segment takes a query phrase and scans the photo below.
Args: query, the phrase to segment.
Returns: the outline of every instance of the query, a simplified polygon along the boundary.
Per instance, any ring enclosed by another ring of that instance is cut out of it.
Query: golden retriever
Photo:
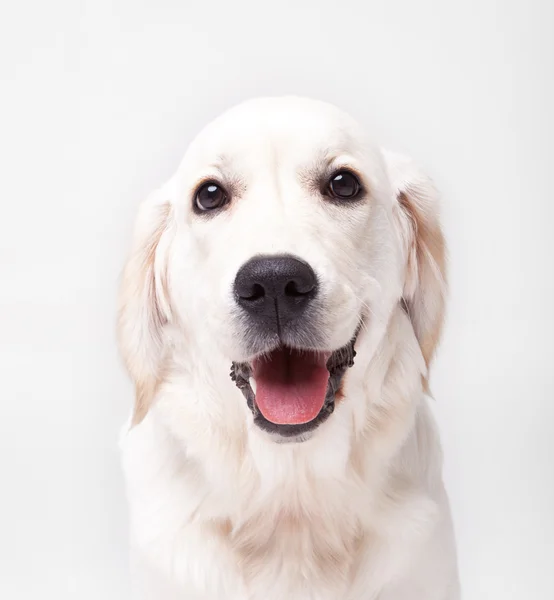
[[[447,498],[443,487],[440,444],[426,396],[428,369],[440,336],[446,293],[445,246],[440,226],[436,192],[430,180],[410,160],[372,145],[354,120],[333,106],[311,100],[287,97],[252,100],[235,107],[206,127],[193,141],[175,175],[140,206],[130,255],[122,279],[118,328],[121,351],[137,390],[134,413],[120,440],[130,508],[137,597],[154,599],[255,600],[456,600],[459,595],[454,537]]]

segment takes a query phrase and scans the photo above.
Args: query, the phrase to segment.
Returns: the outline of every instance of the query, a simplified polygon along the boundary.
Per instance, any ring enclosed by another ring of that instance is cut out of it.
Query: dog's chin
[[[348,344],[333,352],[310,350],[283,345],[278,346],[245,362],[232,362],[231,377],[242,392],[253,415],[255,425],[268,434],[271,439],[279,443],[303,442],[311,438],[315,430],[327,420],[334,411],[337,397],[341,392],[341,386],[346,370],[354,364],[356,335]]]

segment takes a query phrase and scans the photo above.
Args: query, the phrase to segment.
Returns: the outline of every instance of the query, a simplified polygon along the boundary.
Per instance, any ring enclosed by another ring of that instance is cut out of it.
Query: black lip
[[[334,410],[336,394],[339,389],[346,370],[353,366],[356,353],[354,348],[359,330],[359,328],[352,339],[347,345],[332,353],[326,364],[329,373],[329,377],[325,400],[322,409],[314,419],[306,423],[293,425],[285,424],[276,424],[266,419],[257,408],[255,401],[255,394],[249,382],[252,371],[249,363],[232,363],[231,372],[231,378],[246,398],[247,404],[254,416],[254,423],[263,430],[269,433],[277,434],[283,438],[301,436],[314,430],[327,420]]]

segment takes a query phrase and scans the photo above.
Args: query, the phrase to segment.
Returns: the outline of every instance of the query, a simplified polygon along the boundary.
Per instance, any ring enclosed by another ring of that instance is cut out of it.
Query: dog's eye
[[[331,197],[339,199],[353,199],[358,195],[361,189],[361,186],[359,181],[355,175],[349,171],[343,170],[344,171],[339,171],[332,176],[328,182],[327,191]]]
[[[212,182],[207,182],[200,187],[196,193],[195,202],[197,208],[201,211],[210,211],[221,207],[226,204],[228,199],[225,191],[219,184]]]

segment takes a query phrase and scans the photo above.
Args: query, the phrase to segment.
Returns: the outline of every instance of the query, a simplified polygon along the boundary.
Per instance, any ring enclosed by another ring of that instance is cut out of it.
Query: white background
[[[446,456],[445,477],[452,498],[465,600],[554,599],[554,377],[553,200],[554,12],[552,2],[535,0],[276,1],[48,1],[6,3],[0,18],[0,167],[0,597],[12,600],[41,598],[121,600],[127,598],[125,497],[118,463],[117,435],[131,405],[131,387],[119,363],[114,341],[115,292],[137,203],[174,171],[194,132],[225,108],[249,96],[292,93],[330,100],[353,114],[383,145],[412,155],[432,174],[444,195],[444,224],[450,246],[451,294],[448,326],[432,380]]]

